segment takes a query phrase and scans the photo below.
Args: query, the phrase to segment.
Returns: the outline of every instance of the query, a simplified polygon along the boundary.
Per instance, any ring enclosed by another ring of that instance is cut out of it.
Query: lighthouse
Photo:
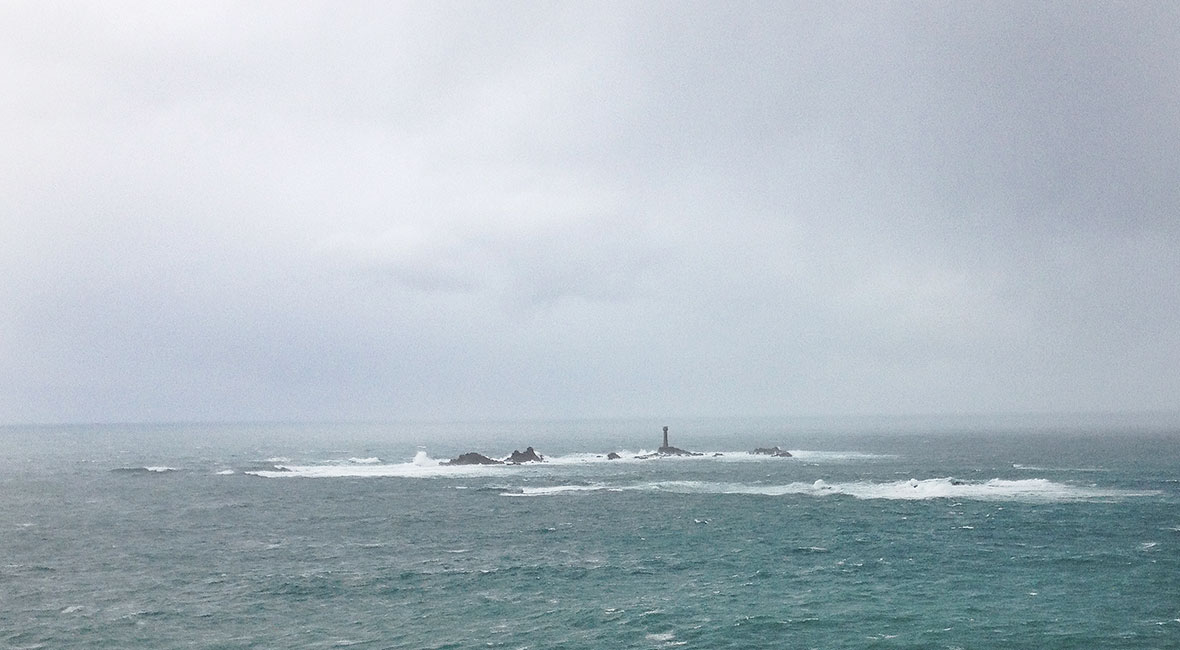
[[[638,458],[647,458],[667,456],[699,456],[704,454],[688,451],[674,447],[669,444],[668,434],[669,426],[663,426],[663,445],[654,453],[642,456],[638,456]]]

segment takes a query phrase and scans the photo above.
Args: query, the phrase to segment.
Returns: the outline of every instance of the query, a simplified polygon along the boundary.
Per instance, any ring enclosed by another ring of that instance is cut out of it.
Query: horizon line
[[[1022,420],[1057,418],[1072,420],[1085,419],[1098,420],[1153,419],[1162,424],[1161,420],[1175,420],[1167,424],[1180,425],[1180,409],[1145,409],[1141,410],[1047,411],[981,411],[947,412],[752,415],[683,415],[519,416],[396,417],[386,418],[259,418],[228,419],[224,418],[112,420],[80,421],[0,422],[0,428],[58,428],[104,426],[117,427],[160,426],[171,427],[194,426],[286,426],[333,425],[372,426],[396,424],[415,424],[420,425],[464,423],[468,424],[487,423],[621,421],[647,420],[665,422],[722,420],[753,421],[862,421],[897,422],[909,420],[961,420],[971,418]]]

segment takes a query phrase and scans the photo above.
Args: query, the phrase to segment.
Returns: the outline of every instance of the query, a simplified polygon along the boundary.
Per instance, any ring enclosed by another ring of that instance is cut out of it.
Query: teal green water
[[[659,429],[646,422],[385,425],[12,428],[0,430],[6,451],[0,463],[0,647],[29,648],[1180,648],[1180,433],[1120,427],[1082,429],[926,426],[890,430],[752,421],[677,422],[672,443],[707,453],[695,458],[634,459],[659,444]],[[528,444],[547,456],[545,464],[471,468],[439,467],[436,460],[473,450],[501,457]],[[750,456],[747,450],[772,444],[793,450],[790,459]],[[624,453],[618,462],[602,457],[612,449]]]

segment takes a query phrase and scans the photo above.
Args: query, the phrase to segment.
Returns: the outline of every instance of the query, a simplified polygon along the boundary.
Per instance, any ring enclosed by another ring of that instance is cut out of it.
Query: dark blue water
[[[892,424],[752,421],[674,422],[672,444],[705,452],[703,457],[635,459],[659,444],[659,423],[618,421],[425,425],[174,426],[0,429],[0,646],[18,648],[665,648],[1180,648],[1180,434],[1159,426],[937,422]],[[473,450],[501,457],[528,444],[547,456],[547,463],[521,466],[440,467],[437,460]],[[750,456],[747,450],[773,444],[793,451],[793,459]]]

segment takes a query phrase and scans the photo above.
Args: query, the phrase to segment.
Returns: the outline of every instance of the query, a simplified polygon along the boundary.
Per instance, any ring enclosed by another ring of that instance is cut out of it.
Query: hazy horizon
[[[677,434],[701,435],[714,432],[707,428],[711,425],[744,426],[760,425],[785,432],[807,429],[818,433],[860,431],[927,433],[1045,431],[1098,431],[1180,429],[1180,411],[1143,411],[1139,412],[1067,412],[900,414],[823,414],[740,416],[703,415],[574,417],[553,416],[512,418],[502,417],[403,418],[365,420],[296,419],[280,420],[216,420],[52,422],[0,422],[0,429],[61,429],[103,427],[159,430],[163,428],[252,427],[301,429],[318,426],[373,427],[471,425],[494,431],[496,425],[603,425],[615,423],[633,426],[641,423],[650,426],[653,438],[658,438],[661,426],[670,425]]]

